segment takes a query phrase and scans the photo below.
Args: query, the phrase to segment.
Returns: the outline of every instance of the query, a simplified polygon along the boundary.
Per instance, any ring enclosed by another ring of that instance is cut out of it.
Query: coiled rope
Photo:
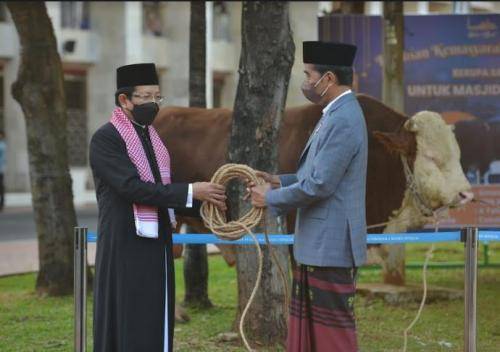
[[[244,321],[249,309],[253,302],[261,282],[263,262],[263,255],[258,241],[251,229],[258,225],[263,221],[265,222],[265,209],[253,207],[239,219],[228,222],[225,213],[209,202],[203,202],[201,209],[201,216],[205,225],[209,229],[220,238],[226,240],[237,240],[241,238],[246,234],[250,234],[254,241],[256,246],[258,257],[258,271],[254,288],[240,318],[239,331],[243,341],[248,351],[253,351],[248,342],[244,333]],[[265,184],[264,180],[256,176],[256,171],[246,165],[240,164],[226,164],[217,170],[213,176],[210,182],[226,186],[231,179],[241,179],[248,180],[257,185]],[[266,242],[273,260],[278,267],[285,291],[284,308],[285,316],[287,316],[288,304],[288,283],[283,269],[279,263],[268,238],[267,226],[264,226]]]

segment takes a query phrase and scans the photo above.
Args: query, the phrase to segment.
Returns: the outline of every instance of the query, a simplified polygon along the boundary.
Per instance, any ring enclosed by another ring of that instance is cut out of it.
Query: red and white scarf
[[[154,177],[142,143],[132,123],[124,113],[121,108],[116,107],[112,113],[111,122],[120,134],[126,145],[128,155],[137,170],[142,181],[147,182],[155,183]],[[158,207],[134,203],[133,208],[137,236],[152,238],[158,238]],[[157,132],[152,126],[148,126],[149,134],[160,173],[162,183],[166,185],[171,183],[170,157],[167,149],[161,140]],[[168,213],[173,227],[175,227],[175,217],[173,209],[168,209]]]

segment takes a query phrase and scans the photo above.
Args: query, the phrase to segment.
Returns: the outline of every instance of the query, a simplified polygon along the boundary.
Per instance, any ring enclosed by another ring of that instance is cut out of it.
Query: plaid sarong
[[[287,341],[287,352],[353,352],[358,351],[356,333],[355,319],[353,307],[355,288],[356,268],[348,268],[316,267],[298,264],[294,269],[293,276],[292,294]]]

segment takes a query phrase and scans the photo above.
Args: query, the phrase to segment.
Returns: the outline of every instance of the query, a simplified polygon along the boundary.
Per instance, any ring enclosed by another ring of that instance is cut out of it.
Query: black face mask
[[[131,113],[135,121],[139,124],[145,126],[151,125],[155,118],[159,110],[158,104],[154,102],[144,103],[145,104],[135,105],[134,103],[134,108]]]

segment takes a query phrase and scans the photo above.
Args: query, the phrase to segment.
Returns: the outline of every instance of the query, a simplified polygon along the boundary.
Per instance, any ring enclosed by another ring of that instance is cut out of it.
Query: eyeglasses
[[[165,97],[161,96],[154,96],[150,94],[141,95],[137,94],[132,94],[132,97],[134,97],[142,101],[143,102],[148,102],[153,101],[157,103],[158,104],[162,104],[164,101],[165,103]]]

